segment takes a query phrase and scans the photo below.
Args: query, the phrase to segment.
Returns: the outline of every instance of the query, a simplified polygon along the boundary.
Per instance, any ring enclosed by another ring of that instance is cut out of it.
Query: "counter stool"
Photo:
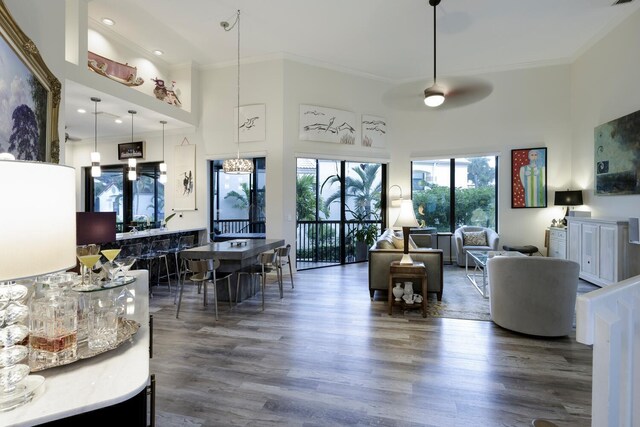
[[[167,258],[167,254],[169,250],[170,240],[168,239],[163,239],[161,240],[154,240],[151,244],[150,250],[139,257],[139,261],[146,261],[148,270],[151,271],[152,265],[154,260],[158,260],[157,271],[157,280],[156,284],[159,285],[160,279],[166,277],[168,284],[169,292],[171,292],[171,282]],[[160,270],[161,260],[164,260],[165,270],[166,275],[160,276]]]
[[[179,261],[179,253],[184,250],[194,247],[194,235],[188,235],[186,236],[181,236],[179,237],[177,246],[171,248],[166,252],[169,254],[173,254],[175,261],[175,272],[170,274],[174,275],[179,282],[181,276],[184,265],[184,260]]]
[[[288,265],[290,276],[291,286],[293,290],[294,286],[294,282],[292,272],[292,268],[291,264],[290,253],[291,246],[292,245],[288,244],[285,246],[274,249],[277,255],[276,265],[279,277],[279,280],[282,284],[283,280],[283,267]]]

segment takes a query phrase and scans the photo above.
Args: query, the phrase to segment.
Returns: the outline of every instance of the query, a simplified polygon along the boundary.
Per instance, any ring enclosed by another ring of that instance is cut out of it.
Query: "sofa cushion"
[[[463,232],[463,244],[466,248],[466,246],[488,246],[487,237],[485,231],[478,231],[476,232]]]

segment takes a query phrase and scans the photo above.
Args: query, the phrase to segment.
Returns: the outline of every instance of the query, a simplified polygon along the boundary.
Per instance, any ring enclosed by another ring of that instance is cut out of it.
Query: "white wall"
[[[583,194],[585,203],[592,212],[592,216],[626,218],[640,215],[640,195],[608,196],[595,196],[594,191],[594,128],[599,125],[634,112],[640,110],[640,12],[639,10],[579,58],[571,67],[573,141],[572,145],[573,181],[576,187],[585,190]],[[635,156],[640,157],[640,151]]]

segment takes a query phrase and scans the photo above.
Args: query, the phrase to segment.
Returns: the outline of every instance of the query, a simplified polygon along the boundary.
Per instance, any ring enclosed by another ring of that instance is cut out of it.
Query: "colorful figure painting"
[[[512,208],[543,208],[547,207],[547,200],[546,191],[547,187],[546,178],[546,148],[531,148],[529,149],[518,149],[512,150],[511,160],[512,174]]]

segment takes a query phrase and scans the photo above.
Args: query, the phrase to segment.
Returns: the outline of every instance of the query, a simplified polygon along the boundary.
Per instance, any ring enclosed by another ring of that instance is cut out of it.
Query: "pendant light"
[[[90,154],[91,164],[91,175],[94,179],[101,176],[100,158],[100,154],[97,147],[97,120],[98,122],[97,113],[97,103],[102,101],[101,99],[96,97],[90,97],[91,101],[93,101],[95,106],[94,109],[94,151]]]
[[[445,97],[443,91],[437,86],[436,81],[436,8],[440,3],[441,0],[429,0],[429,4],[433,7],[433,19],[434,23],[433,28],[434,32],[433,41],[434,42],[433,49],[433,69],[434,81],[433,85],[424,91],[424,102],[426,106],[433,107],[438,107],[445,101]]]
[[[229,31],[237,25],[238,42],[237,47],[237,119],[235,124],[237,141],[237,157],[233,159],[228,159],[223,161],[223,172],[229,174],[249,174],[253,172],[253,162],[248,159],[241,159],[239,153],[240,143],[239,139],[240,131],[240,109],[239,111],[240,105],[240,10],[238,10],[236,16],[235,22],[231,25],[226,21],[221,22],[220,24],[225,31]]]
[[[159,166],[160,174],[158,181],[164,185],[167,181],[167,166],[164,159],[165,153],[164,154],[165,148],[165,126],[167,123],[167,121],[163,120],[159,122],[162,124],[162,161]]]
[[[135,158],[129,158],[128,161],[128,180],[133,181],[137,180],[137,174],[136,169],[137,163]],[[128,110],[128,113],[131,114],[131,141],[133,144],[133,122],[134,116],[137,112],[134,110]]]

